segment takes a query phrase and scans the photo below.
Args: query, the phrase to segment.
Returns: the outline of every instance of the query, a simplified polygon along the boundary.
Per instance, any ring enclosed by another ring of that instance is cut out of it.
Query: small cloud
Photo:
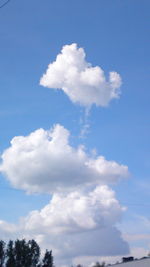
[[[77,103],[82,106],[90,108],[93,104],[103,107],[107,106],[112,99],[119,98],[120,94],[121,79],[120,75],[116,72],[109,72],[109,79],[107,80],[102,69],[98,66],[92,67],[92,65],[86,61],[85,56],[86,56],[85,52],[83,48],[78,48],[76,43],[72,44],[63,46],[60,54],[58,54],[55,61],[49,64],[48,68],[46,72],[43,76],[40,81],[40,85],[50,88],[63,90],[73,103]]]
[[[86,137],[90,130],[90,126],[89,117],[90,114],[88,109],[87,109],[83,112],[85,113],[81,116],[83,117],[80,117],[80,124],[81,128],[80,131],[79,138],[83,139],[86,138]]]
[[[89,123],[85,123],[84,125],[83,123],[80,133],[79,138],[84,139],[89,132],[90,126],[90,124]]]

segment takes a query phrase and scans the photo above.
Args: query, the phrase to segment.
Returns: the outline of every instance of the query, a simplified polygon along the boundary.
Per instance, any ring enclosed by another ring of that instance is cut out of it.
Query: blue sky
[[[53,1],[29,0],[25,1],[11,0],[9,4],[0,10],[0,34],[1,38],[0,45],[0,89],[0,149],[1,153],[10,146],[11,139],[15,136],[26,136],[40,128],[47,130],[57,123],[69,130],[71,134],[71,146],[76,147],[83,143],[88,151],[96,148],[98,155],[102,155],[109,161],[113,160],[128,167],[130,174],[129,178],[110,186],[116,193],[116,197],[122,206],[127,206],[127,210],[123,214],[122,220],[118,227],[124,235],[130,235],[130,239],[131,249],[138,247],[143,253],[150,249],[148,238],[150,232],[149,201],[149,191],[150,187],[149,180],[150,167],[149,150],[150,145],[149,140],[150,133],[149,114],[149,100],[150,94],[148,86],[149,75],[149,30],[150,26],[149,15],[150,4],[148,0],[113,0],[75,1],[69,0]],[[42,87],[39,82],[49,63],[54,61],[64,45],[69,45],[76,42],[86,52],[86,60],[94,66],[100,66],[104,71],[107,78],[110,71],[117,71],[122,77],[121,98],[112,100],[107,107],[100,107],[92,106],[88,119],[89,131],[83,139],[79,137],[82,126],[80,122],[84,115],[85,109],[81,105],[75,104],[63,92]],[[0,200],[1,220],[10,223],[17,223],[20,217],[25,216],[32,210],[40,210],[49,202],[50,196],[46,193],[28,195],[24,190],[16,189],[6,181],[5,176],[1,174],[0,181]],[[136,221],[137,231],[134,226]]]

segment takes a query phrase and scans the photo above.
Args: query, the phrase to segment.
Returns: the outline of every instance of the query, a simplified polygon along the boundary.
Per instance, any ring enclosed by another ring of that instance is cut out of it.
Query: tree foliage
[[[28,242],[24,239],[20,240],[16,240],[15,242],[11,240],[8,242],[7,247],[3,240],[0,241],[0,267],[54,267],[53,260],[52,251],[50,251],[46,250],[45,254],[42,260],[40,257],[40,248],[38,244],[37,244],[35,240],[29,240]]]
[[[96,262],[92,267],[105,267],[105,262],[99,263],[100,262]]]
[[[53,260],[52,251],[50,251],[46,250],[43,260],[43,264],[42,267],[53,267],[54,265],[53,264]]]
[[[5,251],[5,245],[4,241],[0,241],[0,267],[3,267],[4,266],[5,256],[6,252]]]

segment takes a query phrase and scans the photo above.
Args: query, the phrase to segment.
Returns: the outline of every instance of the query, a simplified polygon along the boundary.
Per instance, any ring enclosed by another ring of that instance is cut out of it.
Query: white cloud
[[[17,228],[15,224],[12,224],[2,220],[0,220],[0,236],[1,240],[10,240],[10,238],[14,238],[15,240],[16,236]]]
[[[45,243],[47,246],[52,247],[55,252],[56,258],[57,259],[65,259],[66,261],[70,258],[73,259],[74,257],[81,256],[87,256],[85,255],[93,256],[97,256],[120,255],[125,254],[129,252],[129,248],[127,242],[123,240],[120,231],[117,230],[116,227],[104,227],[103,229],[99,229],[94,231],[84,231],[80,233],[72,234],[65,234],[54,236],[55,235],[49,236],[43,236],[43,244]]]
[[[79,146],[78,148],[73,148],[69,143],[69,131],[59,124],[54,126],[51,130],[47,131],[43,129],[39,129],[25,137],[23,136],[14,137],[11,142],[11,146],[2,153],[2,162],[0,168],[1,172],[5,174],[7,178],[15,188],[23,189],[31,193],[34,192],[52,192],[66,190],[71,190],[78,187],[84,187],[90,185],[106,184],[116,182],[122,177],[127,177],[128,173],[128,166],[120,165],[114,161],[108,161],[102,156],[93,157],[87,154],[83,146]]]
[[[39,227],[43,229],[43,233],[55,234],[66,233],[79,233],[85,231],[107,227],[113,225],[120,220],[122,214],[123,208],[119,204],[115,197],[114,192],[106,186],[98,186],[92,191],[84,193],[77,191],[72,192],[66,195],[58,194],[54,194],[49,204],[40,211],[34,211],[30,213],[25,222],[25,227],[27,231],[33,230],[35,231],[39,231]]]
[[[57,55],[56,59],[53,63],[49,64],[48,68],[46,72],[40,80],[40,84],[48,88],[61,89],[64,91],[73,103],[78,103],[83,106],[88,107],[94,104],[98,106],[107,106],[112,99],[119,98],[120,93],[121,79],[120,75],[116,72],[109,72],[109,79],[107,80],[102,69],[98,66],[92,67],[90,63],[86,62],[85,57],[85,53],[83,48],[78,48],[76,43],[69,45],[63,46],[61,53]]]
[[[116,228],[115,225],[120,220],[123,210],[116,199],[113,191],[106,186],[100,186],[89,192],[72,192],[67,195],[55,194],[49,204],[40,211],[32,211],[27,218],[23,221],[25,232],[34,234],[35,238],[40,233],[43,239],[40,240],[44,246],[50,244],[53,248],[59,260],[60,258],[69,259],[77,256],[92,255],[90,256],[109,255],[118,255],[122,253],[126,253],[129,251],[127,243],[122,239],[121,234]],[[50,241],[48,240],[50,235]]]
[[[92,257],[120,255],[130,252],[127,242],[122,239],[121,232],[116,228],[116,224],[120,221],[124,208],[121,207],[115,196],[115,192],[108,187],[109,183],[117,182],[120,178],[128,175],[128,166],[120,165],[114,161],[108,161],[102,156],[88,154],[83,146],[75,147],[71,146],[69,142],[69,131],[62,126],[58,124],[49,130],[39,129],[27,136],[22,136],[14,137],[11,142],[11,146],[3,152],[0,169],[11,183],[14,187],[26,190],[28,192],[48,192],[53,194],[49,203],[40,210],[31,211],[26,217],[20,219],[19,223],[15,225],[0,220],[0,233],[3,239],[18,238],[35,239],[43,249],[52,249],[55,256],[57,265],[61,265],[70,261],[71,262],[73,258],[88,255]]]
[[[107,186],[99,186],[88,192],[75,191],[68,194],[54,194],[49,204],[47,205],[39,211],[37,210],[30,212],[28,216],[22,219],[18,225],[9,225],[3,222],[3,227],[0,223],[0,233],[3,229],[8,232],[10,239],[12,234],[15,236],[36,239],[42,248],[49,248],[53,250],[56,261],[67,261],[79,256],[106,256],[121,255],[130,252],[127,243],[122,238],[120,231],[115,227],[116,223],[120,220],[123,210],[119,203],[115,197],[115,193]]]

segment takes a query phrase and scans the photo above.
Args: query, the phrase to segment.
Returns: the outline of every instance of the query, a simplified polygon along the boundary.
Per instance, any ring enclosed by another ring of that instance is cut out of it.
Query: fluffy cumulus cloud
[[[62,89],[64,92],[70,99],[74,103],[78,103],[83,106],[88,107],[94,104],[98,106],[107,106],[111,100],[119,97],[120,93],[121,79],[120,75],[116,72],[110,72],[107,80],[105,76],[104,71],[98,66],[92,67],[92,65],[86,61],[85,57],[85,53],[83,48],[78,48],[76,43],[70,45],[66,45],[62,48],[61,53],[57,55],[56,60],[49,65],[47,70],[41,79],[40,82],[41,85],[49,88]]]
[[[26,217],[23,223],[25,231],[33,234],[38,237],[40,232],[40,243],[49,245],[48,233],[51,238],[51,246],[59,259],[66,259],[86,255],[96,256],[105,255],[114,255],[128,252],[128,244],[122,239],[121,234],[116,228],[115,225],[120,219],[122,215],[123,209],[116,199],[113,191],[107,186],[99,186],[88,192],[82,192],[76,191],[65,195],[59,194],[54,194],[49,204],[40,211],[33,211]],[[107,242],[111,239],[111,243]]]
[[[83,187],[116,182],[122,177],[127,177],[128,173],[128,169],[127,166],[121,165],[114,161],[108,161],[102,156],[97,156],[93,157],[86,152],[83,146],[80,146],[76,148],[72,147],[69,143],[69,131],[60,125],[55,125],[51,130],[47,131],[43,129],[39,129],[25,137],[23,136],[14,137],[11,142],[11,146],[2,153],[2,162],[0,168],[1,172],[5,174],[7,178],[15,188],[23,189],[31,193],[34,192],[48,192],[53,193],[57,191],[68,190],[72,190]]]
[[[2,153],[0,171],[4,174],[14,187],[25,190],[30,193],[39,192],[47,192],[52,194],[50,201],[47,205],[40,210],[31,211],[26,217],[20,219],[19,224],[10,224],[0,220],[0,233],[3,239],[7,240],[9,239],[24,238],[29,239],[34,238],[43,249],[49,248],[53,250],[56,265],[71,264],[75,258],[87,256],[87,255],[92,257],[121,255],[129,252],[129,248],[127,242],[123,240],[121,233],[116,226],[121,219],[124,208],[119,203],[116,198],[114,191],[110,189],[109,184],[116,182],[121,178],[128,176],[128,170],[127,166],[121,165],[114,161],[108,161],[104,157],[87,152],[83,146],[73,147],[69,141],[70,132],[62,126],[58,124],[49,130],[39,129],[26,136],[19,136],[12,139],[10,147]]]
[[[84,146],[73,147],[69,141],[70,132],[61,125],[58,124],[49,130],[39,129],[31,133],[27,136],[18,136],[13,138],[9,147],[2,153],[1,158],[0,171],[6,177],[13,187],[24,190],[29,193],[47,193],[51,194],[50,202],[40,210],[31,211],[26,217],[20,219],[19,224],[13,224],[0,220],[0,235],[4,240],[20,238],[34,239],[44,248],[52,249],[55,256],[58,261],[58,266],[78,257],[113,256],[129,253],[129,248],[127,242],[123,240],[121,233],[116,226],[120,221],[124,209],[117,200],[114,191],[109,186],[119,180],[128,176],[128,167],[113,161],[106,160],[104,156],[89,153]],[[98,66],[94,67],[86,61],[84,49],[77,47],[77,44],[63,46],[61,53],[57,56],[56,61],[50,64],[46,72],[40,80],[40,84],[46,87],[63,90],[73,103],[77,103],[89,109],[94,103],[97,106],[107,106],[112,99],[118,98],[120,94],[121,78],[119,74],[115,72],[110,72],[107,80],[102,69]],[[87,120],[80,135],[83,136],[88,128]]]
[[[89,192],[77,191],[66,194],[54,194],[49,204],[40,210],[36,210],[29,213],[29,215],[21,220],[18,226],[9,225],[6,223],[0,224],[0,232],[2,227],[10,235],[11,231],[15,236],[20,232],[20,237],[35,238],[42,247],[47,247],[52,249],[56,259],[63,261],[64,260],[86,255],[91,256],[100,256],[121,255],[130,252],[127,243],[122,238],[120,231],[119,232],[115,226],[115,224],[120,221],[123,210],[119,203],[116,199],[115,194],[108,186],[99,186]]]
[[[26,217],[25,228],[29,231],[39,231],[39,227],[44,230],[42,232],[52,234],[69,233],[79,233],[85,231],[111,226],[120,220],[122,213],[123,208],[120,205],[116,199],[113,191],[106,186],[97,186],[93,191],[85,192],[74,191],[66,195],[54,194],[49,204],[43,208],[40,212],[36,211],[31,212],[27,218]]]

